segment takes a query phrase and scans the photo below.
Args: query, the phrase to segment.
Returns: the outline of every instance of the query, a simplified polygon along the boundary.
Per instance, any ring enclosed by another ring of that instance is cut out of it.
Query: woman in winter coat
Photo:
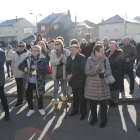
[[[97,121],[97,101],[99,101],[101,110],[101,121],[100,128],[106,127],[105,126],[107,122],[107,104],[106,100],[110,98],[111,98],[110,93],[109,85],[105,84],[104,83],[104,76],[106,77],[110,75],[111,74],[111,70],[110,65],[108,60],[104,55],[104,46],[101,44],[96,44],[96,47],[95,45],[94,50],[90,57],[88,59],[86,63],[86,65],[85,72],[87,76],[86,80],[85,89],[85,98],[89,99],[90,101],[90,106],[92,117],[92,119],[90,123],[91,126],[95,124]],[[106,68],[105,70],[105,66],[106,64]]]
[[[45,77],[47,70],[47,65],[46,60],[42,54],[41,51],[41,47],[38,45],[34,45],[36,46],[32,46],[31,50],[32,54],[31,52],[28,57],[20,64],[18,68],[25,73],[23,81],[23,95],[26,94],[26,99],[28,103],[29,109],[29,110],[26,116],[30,116],[35,112],[33,108],[33,101],[32,103],[33,95],[33,89],[36,90],[36,95],[38,102],[39,111],[41,115],[45,115],[45,111],[43,109],[43,99],[42,97],[45,92]]]
[[[116,42],[115,41],[111,41],[109,45],[109,48],[111,48],[107,51],[106,56],[108,59],[110,63],[110,65],[112,72],[113,77],[114,75],[115,81],[114,83],[109,85],[110,87],[111,97],[111,101],[110,106],[115,107],[119,106],[118,105],[119,99],[119,90],[121,90],[122,82],[122,78],[121,80],[122,74],[122,69],[123,57],[122,50],[117,48],[119,47],[118,46]]]
[[[11,50],[13,50],[12,46],[8,44],[5,52],[6,57],[6,61],[7,73],[7,77],[5,78],[9,78],[10,76],[10,72],[9,68],[11,68],[11,63],[13,55],[13,51]],[[11,77],[13,77],[13,70],[11,70]]]
[[[58,97],[59,81],[61,81],[62,85],[63,96],[61,96],[62,101],[63,99],[63,104],[68,107],[69,106],[66,101],[67,99],[66,94],[67,84],[66,75],[66,71],[67,57],[70,55],[69,50],[65,49],[64,50],[64,46],[62,40],[59,39],[55,41],[55,50],[51,51],[50,60],[50,61],[52,68],[52,78],[54,81],[54,100],[53,98],[52,102],[54,105],[55,112],[56,111],[60,110],[59,109],[58,105],[59,101]]]

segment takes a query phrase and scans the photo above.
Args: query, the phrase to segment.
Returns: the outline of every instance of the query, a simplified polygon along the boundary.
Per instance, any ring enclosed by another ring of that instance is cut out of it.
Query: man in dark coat
[[[110,39],[108,37],[104,37],[103,39],[104,49],[104,53],[106,56],[106,53],[109,49],[109,45]]]
[[[84,56],[81,54],[79,54],[79,46],[75,44],[74,44],[70,46],[71,50],[71,54],[69,57],[68,55],[67,62],[66,70],[67,74],[67,79],[69,83],[72,88],[73,92],[73,109],[69,116],[74,116],[72,115],[78,114],[79,102],[80,104],[80,120],[84,120],[86,116],[87,112],[87,101],[84,96],[84,89],[86,77],[85,72],[85,67],[86,61],[85,56]]]
[[[89,56],[90,58],[92,51],[93,53],[93,49],[95,45],[95,44],[93,41],[92,44],[90,40],[91,36],[88,32],[87,34],[86,32],[85,37],[86,42],[81,44],[80,48],[81,48],[83,54],[86,58],[86,61]]]
[[[128,94],[132,94],[134,89],[134,81],[133,66],[133,62],[134,64],[136,57],[137,59],[137,51],[135,46],[131,45],[130,44],[130,39],[129,37],[125,37],[123,40],[124,46],[121,47],[122,51],[123,49],[123,54],[124,58],[122,66],[122,82],[123,80],[122,90],[124,90],[124,75],[126,71],[128,75],[130,80],[130,93]]]
[[[0,97],[3,108],[3,109],[5,112],[5,121],[6,121],[10,120],[9,111],[9,110],[6,97],[4,93],[5,78],[4,69],[4,64],[6,59],[5,54],[5,52],[0,49]]]

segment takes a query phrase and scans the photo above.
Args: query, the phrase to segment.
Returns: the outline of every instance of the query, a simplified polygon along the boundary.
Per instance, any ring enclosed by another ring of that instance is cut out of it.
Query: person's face
[[[41,37],[39,36],[38,35],[38,40],[41,41]]]
[[[85,40],[88,42],[90,40],[90,36],[89,35],[85,35]]]
[[[57,50],[61,50],[61,46],[62,47],[60,43],[61,42],[55,42],[55,47]]]
[[[111,42],[110,47],[111,52],[114,52],[116,50],[116,46],[113,42],[112,44]]]
[[[21,52],[26,48],[23,43],[20,43],[18,47],[18,50]]]
[[[7,46],[7,50],[10,50],[10,48],[11,47]]]
[[[33,48],[32,51],[32,55],[35,57],[40,53],[38,49],[39,48]]]
[[[123,41],[124,45],[126,46],[130,44],[130,40],[128,38],[124,38]]]
[[[42,49],[43,46],[44,49],[44,45],[41,41],[39,44],[39,45]]]
[[[72,56],[76,55],[79,51],[79,48],[77,48],[73,47],[69,49],[71,49],[71,54]]]
[[[95,51],[96,56],[99,57],[103,57],[104,55],[104,49],[102,48],[101,47],[99,52],[97,51]]]
[[[52,48],[54,48],[54,42],[50,42],[51,49]]]
[[[105,38],[103,41],[103,42],[106,47],[109,43],[108,39]]]

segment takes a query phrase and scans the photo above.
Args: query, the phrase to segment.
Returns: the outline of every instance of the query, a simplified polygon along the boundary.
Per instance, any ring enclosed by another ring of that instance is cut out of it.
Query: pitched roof
[[[36,24],[42,24],[49,23],[53,23],[56,22],[54,23],[64,22],[64,18],[65,20],[68,15],[64,13],[59,13],[57,14],[51,14]]]
[[[24,18],[18,18],[16,22],[16,19],[8,20],[3,21],[5,22],[0,23],[0,26],[5,26],[12,25],[21,20],[22,19]]]
[[[129,17],[124,17],[119,15],[116,15],[100,23],[99,24],[99,25],[104,24],[118,23],[124,23],[124,18],[125,18],[125,22],[135,23],[139,23],[139,22],[133,19],[127,18]]]

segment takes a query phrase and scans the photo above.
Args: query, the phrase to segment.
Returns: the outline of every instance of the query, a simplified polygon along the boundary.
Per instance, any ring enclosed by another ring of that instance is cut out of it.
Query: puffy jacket
[[[5,52],[6,57],[6,61],[12,60],[13,54],[14,53],[11,49],[7,55],[7,49]]]

